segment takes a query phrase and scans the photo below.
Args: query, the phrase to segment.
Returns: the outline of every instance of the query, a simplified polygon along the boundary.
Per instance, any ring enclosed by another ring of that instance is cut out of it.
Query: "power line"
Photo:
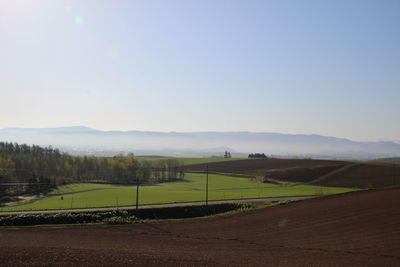
[[[162,168],[144,167],[138,167],[138,170],[148,170],[170,172],[187,172],[187,171],[184,167],[180,167]],[[9,167],[0,167],[0,170],[16,170],[31,171],[35,170],[48,171],[55,171],[50,169],[44,168],[27,168]],[[90,171],[97,171],[95,170],[88,170]],[[112,169],[113,169],[113,167],[109,168]],[[87,172],[87,169],[83,168],[86,170]]]

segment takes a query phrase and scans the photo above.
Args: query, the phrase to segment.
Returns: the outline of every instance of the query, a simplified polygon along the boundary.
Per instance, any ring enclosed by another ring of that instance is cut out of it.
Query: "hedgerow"
[[[195,217],[207,216],[239,209],[246,209],[250,207],[249,204],[227,203],[222,204],[204,205],[183,206],[179,207],[154,208],[133,210],[92,211],[94,212],[71,212],[49,213],[27,214],[0,215],[0,226],[19,226],[36,225],[59,224],[72,224],[95,223],[120,224],[128,224],[140,222],[141,220],[152,219],[190,218]]]

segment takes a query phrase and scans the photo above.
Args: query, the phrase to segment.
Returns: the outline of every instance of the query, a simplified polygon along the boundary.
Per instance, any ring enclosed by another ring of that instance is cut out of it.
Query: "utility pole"
[[[206,206],[208,206],[208,165],[206,165]]]
[[[136,210],[138,210],[139,202],[139,174],[138,176],[135,172],[136,176]]]
[[[71,210],[73,206],[73,204],[74,195],[72,192],[71,201]]]

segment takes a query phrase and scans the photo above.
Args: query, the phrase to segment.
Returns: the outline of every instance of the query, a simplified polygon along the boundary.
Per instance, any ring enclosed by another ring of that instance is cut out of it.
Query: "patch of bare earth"
[[[342,187],[369,188],[382,188],[392,186],[400,185],[400,166],[395,164],[375,163],[356,163],[343,161],[327,160],[303,159],[286,159],[269,158],[265,159],[242,160],[191,165],[185,166],[186,170],[196,172],[204,172],[207,165],[210,172],[214,173],[229,174],[233,174],[245,176],[253,176],[264,177],[264,181],[268,182],[268,179],[274,179],[286,182],[303,183],[312,183],[316,185]]]
[[[108,266],[112,265],[165,266],[189,266],[200,265],[219,266],[223,265],[260,266],[400,266],[400,189],[359,192],[308,200],[239,214],[208,219],[173,222],[147,223],[118,226],[39,227],[29,228],[0,228],[0,262],[2,266],[48,266],[61,265]]]

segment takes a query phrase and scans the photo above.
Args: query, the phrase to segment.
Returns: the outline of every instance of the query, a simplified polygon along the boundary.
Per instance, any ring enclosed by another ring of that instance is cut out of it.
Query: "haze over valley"
[[[90,155],[115,155],[121,153],[133,153],[137,155],[153,155],[183,157],[200,157],[223,156],[224,151],[229,150],[233,157],[247,157],[248,153],[261,152],[269,156],[288,157],[300,157],[350,159],[370,159],[382,157],[395,157],[400,156],[400,144],[393,142],[358,142],[347,139],[315,135],[304,135],[273,133],[235,132],[161,132],[139,131],[102,131],[82,126],[75,127],[41,128],[10,128],[0,129],[0,140],[46,146],[52,146],[73,154]]]

